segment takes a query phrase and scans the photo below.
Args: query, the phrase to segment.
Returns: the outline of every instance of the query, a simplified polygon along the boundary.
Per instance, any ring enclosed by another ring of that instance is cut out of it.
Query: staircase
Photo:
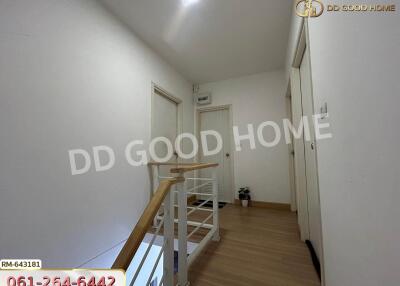
[[[157,240],[161,245],[159,252],[145,283],[146,286],[162,285],[169,286],[177,285],[182,286],[189,285],[188,278],[188,269],[210,241],[219,241],[218,194],[218,185],[216,173],[217,164],[191,163],[184,164],[178,163],[162,163],[152,162],[148,164],[151,176],[152,186],[151,199],[138,222],[112,266],[113,269],[122,269],[127,271],[145,237],[151,237],[144,254],[140,259],[139,265],[134,270],[133,277],[129,285],[143,286],[143,282],[139,282],[138,278],[149,255]],[[207,197],[204,202],[197,206],[188,206],[188,198],[193,195]],[[209,179],[190,174],[197,174],[199,170],[208,168],[212,169],[212,175]],[[154,275],[162,260],[162,276],[159,280],[154,280]],[[178,264],[177,271],[174,271],[175,246],[177,241],[177,256]],[[160,167],[169,168],[169,176],[161,176]],[[191,241],[195,241],[195,248],[188,252],[188,245]],[[211,184],[211,192],[202,192],[205,188]],[[212,209],[204,207],[209,202],[213,203]]]

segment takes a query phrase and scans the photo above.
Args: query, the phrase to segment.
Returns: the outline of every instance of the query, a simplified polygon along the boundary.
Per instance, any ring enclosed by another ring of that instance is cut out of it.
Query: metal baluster
[[[173,201],[174,196],[171,190],[167,195],[164,202],[164,239],[165,247],[163,260],[164,264],[164,276],[163,285],[172,286],[174,282],[174,199]]]
[[[217,168],[213,167],[215,168],[212,168],[212,177],[213,181],[212,185],[213,199],[213,226],[215,230],[215,232],[212,239],[214,241],[218,241],[220,240],[219,229],[219,210],[218,191],[218,183],[217,172]]]
[[[178,213],[178,238],[179,242],[178,255],[178,286],[184,286],[188,285],[188,278],[187,243],[187,184],[185,180],[185,182],[177,184],[178,196],[178,206],[179,204]],[[182,172],[179,176],[183,176]]]

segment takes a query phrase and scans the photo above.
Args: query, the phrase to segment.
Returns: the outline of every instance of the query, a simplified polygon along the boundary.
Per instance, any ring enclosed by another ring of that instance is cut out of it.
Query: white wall
[[[266,121],[275,121],[282,127],[282,119],[286,117],[286,106],[285,99],[286,89],[283,71],[275,71],[277,72],[264,73],[212,83],[204,84],[200,86],[200,91],[204,92],[208,91],[212,93],[212,106],[216,106],[232,104],[233,125],[239,126],[240,134],[247,134],[247,124],[254,124],[256,130],[259,124]],[[289,159],[288,148],[283,139],[278,146],[270,148],[262,147],[257,139],[256,150],[251,150],[248,141],[243,141],[242,146],[242,151],[238,152],[234,152],[234,163],[235,195],[240,187],[245,186],[249,186],[251,190],[253,200],[260,201],[282,203],[290,203],[290,192],[289,169],[288,165]],[[273,139],[273,134],[265,132],[265,140]],[[234,150],[236,146],[232,146]]]
[[[126,238],[132,230],[148,199],[148,176],[146,167],[132,167],[127,164],[123,154],[127,143],[133,139],[149,140],[151,81],[155,82],[184,101],[184,131],[193,132],[193,109],[191,84],[176,72],[134,36],[95,1],[84,0],[2,0],[0,4],[0,159],[0,257],[17,258],[42,258],[45,267],[75,267]],[[116,151],[116,165],[112,170],[101,173],[91,172],[80,176],[71,176],[68,154],[68,150],[78,148],[89,150],[95,145],[108,145]]]
[[[325,264],[326,286],[374,286],[378,285],[397,286],[400,280],[399,264],[400,250],[400,210],[398,206],[400,199],[400,155],[399,148],[400,136],[398,131],[400,96],[400,85],[399,74],[400,58],[398,54],[400,45],[400,16],[398,12],[386,13],[325,13],[318,18],[310,20],[310,43],[314,97],[316,110],[327,101],[333,139],[317,143]]]

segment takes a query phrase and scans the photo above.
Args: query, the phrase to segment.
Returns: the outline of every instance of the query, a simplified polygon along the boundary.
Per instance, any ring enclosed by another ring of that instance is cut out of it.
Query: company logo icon
[[[324,6],[321,0],[298,0],[296,4],[296,14],[301,17],[307,18],[312,17],[312,18],[317,17],[318,17],[322,14],[324,10]]]

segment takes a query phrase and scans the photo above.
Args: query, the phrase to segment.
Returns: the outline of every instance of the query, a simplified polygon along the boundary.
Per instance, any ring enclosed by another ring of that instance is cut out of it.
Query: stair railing
[[[152,187],[151,198],[149,203],[113,265],[112,269],[122,269],[127,270],[150,228],[154,227],[152,237],[138,266],[134,273],[130,286],[139,285],[135,283],[157,238],[163,229],[163,242],[161,248],[145,285],[151,285],[154,273],[163,257],[163,274],[158,285],[171,286],[175,285],[188,286],[188,268],[211,240],[219,241],[218,197],[217,164],[209,164],[193,163],[183,164],[150,162],[149,167],[152,175]],[[209,231],[201,240],[193,251],[188,256],[188,240],[201,229]],[[194,171],[211,168],[212,177],[207,178],[186,176],[190,172]],[[188,206],[188,196],[199,195],[209,197],[204,202],[196,206]],[[178,270],[176,277],[174,273],[174,259],[175,225],[177,225],[178,257]],[[211,213],[205,218],[200,221],[188,220],[188,216],[192,216],[196,212],[206,212]],[[160,166],[170,167],[169,174],[172,176],[161,176],[160,171]],[[211,192],[203,192],[197,191],[204,188],[211,184]],[[213,205],[212,210],[203,207],[210,201]],[[194,229],[188,234],[188,226]],[[154,176],[154,167],[156,167],[157,176]],[[175,218],[175,209],[177,209],[177,217]],[[188,182],[193,182],[190,187]],[[171,191],[173,186],[175,190]]]
[[[174,273],[173,269],[174,259],[174,216],[173,197],[171,193],[171,187],[176,184],[184,182],[184,178],[179,177],[161,181],[157,190],[154,194],[135,227],[119,254],[112,267],[114,269],[120,269],[127,270],[153,222],[153,220],[164,201],[164,215],[163,220],[159,222],[143,257],[140,262],[139,267],[135,271],[133,279],[129,285],[135,285],[136,280],[156,239],[162,227],[164,231],[164,242],[147,282],[146,285],[150,285],[152,277],[159,263],[161,257],[163,254],[164,266],[164,270],[160,285],[173,285],[174,279]]]

